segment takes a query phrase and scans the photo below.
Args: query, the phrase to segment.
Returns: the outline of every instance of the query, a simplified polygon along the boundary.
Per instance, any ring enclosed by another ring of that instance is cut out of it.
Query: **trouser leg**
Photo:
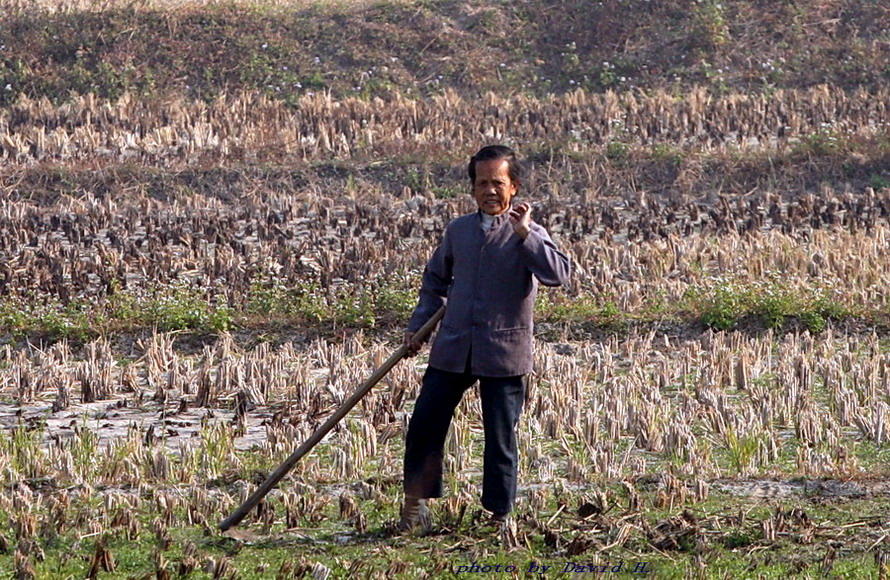
[[[497,378],[480,378],[480,391],[485,439],[482,504],[485,509],[498,514],[511,512],[515,500],[518,468],[518,452],[516,438],[516,428],[525,397],[525,383],[524,376]]]
[[[454,412],[464,393],[477,380],[470,375],[452,373],[428,367],[424,376],[421,392],[415,404],[414,410],[408,426],[404,462],[404,490],[406,495],[423,498],[441,497],[443,493],[444,445],[447,434]]]

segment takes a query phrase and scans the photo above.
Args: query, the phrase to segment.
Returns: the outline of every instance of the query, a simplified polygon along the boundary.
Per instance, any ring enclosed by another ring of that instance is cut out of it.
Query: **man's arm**
[[[447,227],[442,241],[425,267],[418,303],[408,323],[404,336],[404,343],[408,348],[408,355],[412,356],[420,350],[421,344],[413,341],[413,335],[445,304],[447,295],[452,279],[452,270],[453,260]]]

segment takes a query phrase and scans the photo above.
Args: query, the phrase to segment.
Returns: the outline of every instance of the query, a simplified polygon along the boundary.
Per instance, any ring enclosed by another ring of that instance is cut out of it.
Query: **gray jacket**
[[[469,367],[472,375],[494,377],[524,375],[533,370],[533,310],[538,282],[548,286],[559,286],[568,280],[570,273],[570,259],[558,250],[544,228],[532,221],[530,234],[524,240],[514,233],[506,212],[496,218],[490,230],[485,233],[481,227],[481,216],[478,212],[454,219],[447,226],[441,243],[429,261],[424,271],[418,304],[408,324],[408,331],[415,332],[447,301],[447,309],[431,349],[429,366],[449,372],[462,373]]]

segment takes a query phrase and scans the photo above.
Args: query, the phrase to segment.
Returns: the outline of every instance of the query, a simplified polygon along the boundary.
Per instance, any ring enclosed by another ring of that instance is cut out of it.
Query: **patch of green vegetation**
[[[136,295],[125,292],[116,292],[110,297],[108,307],[109,315],[114,321],[129,326],[152,327],[162,331],[186,330],[208,332],[219,332],[229,329],[234,321],[234,311],[220,298],[210,299],[204,291],[198,288],[181,285],[170,285],[156,288],[144,295]]]
[[[685,156],[685,152],[677,146],[666,143],[658,143],[653,146],[650,155],[653,160],[660,163],[665,163],[675,168],[680,166]]]
[[[613,163],[619,164],[628,159],[630,151],[630,145],[620,141],[612,141],[607,144],[605,154],[606,158],[610,160]]]
[[[869,185],[876,191],[880,191],[886,189],[890,189],[890,175],[882,173],[875,173],[870,176],[869,181]]]
[[[349,326],[362,328],[402,326],[416,306],[416,277],[408,273],[393,272],[389,277],[359,284],[341,281],[325,288],[320,280],[288,285],[269,279],[257,278],[244,297],[236,298],[231,306],[228,300],[205,289],[177,284],[136,293],[116,288],[108,296],[91,304],[84,300],[73,300],[65,304],[50,295],[25,299],[10,297],[0,301],[0,330],[17,338],[36,337],[52,341],[68,338],[82,343],[108,331],[138,328],[154,328],[161,331],[216,333],[240,326],[258,324],[297,324],[303,326]],[[814,287],[806,291],[793,291],[774,280],[747,284],[729,278],[690,288],[680,301],[669,301],[658,295],[648,296],[642,307],[633,312],[623,312],[612,298],[582,292],[575,296],[544,290],[538,294],[536,308],[538,320],[543,322],[580,324],[590,328],[621,330],[640,323],[697,321],[716,330],[733,330],[745,323],[778,330],[792,323],[815,333],[823,331],[828,323],[856,316],[868,316],[870,311],[855,312],[835,299],[830,290]]]
[[[46,455],[43,445],[44,430],[42,425],[35,427],[20,423],[10,429],[0,430],[0,450],[9,460],[9,471],[3,474],[3,479],[7,479],[7,484],[15,483],[10,476],[18,473],[27,478],[37,478],[44,475],[42,465]]]
[[[413,287],[402,286],[383,279],[357,287],[349,285],[336,289],[325,290],[318,283],[304,283],[290,288],[274,282],[259,282],[255,283],[246,301],[245,313],[250,316],[271,317],[306,323],[317,323],[355,326],[365,328],[380,324],[401,324],[407,319],[416,304],[416,291]],[[391,279],[405,279],[400,276],[395,276]]]
[[[620,310],[612,300],[601,300],[587,294],[571,297],[561,293],[543,291],[538,293],[537,298],[536,311],[539,319],[548,322],[587,322],[594,321],[599,323],[608,324],[618,321],[622,314]]]
[[[466,195],[466,189],[459,186],[435,186],[430,189],[437,199],[456,199],[463,195]]]
[[[834,155],[843,148],[849,147],[847,141],[844,135],[840,134],[830,125],[826,124],[817,131],[801,137],[794,146],[791,152],[793,156],[797,156],[808,157],[812,156],[819,157],[826,157]]]
[[[75,475],[80,478],[80,481],[92,481],[94,474],[94,468],[99,458],[99,437],[97,431],[91,428],[88,424],[86,416],[84,416],[80,424],[76,426],[68,448],[71,454]]]
[[[292,287],[286,287],[282,284],[265,282],[257,280],[253,285],[246,303],[246,314],[264,317],[277,316],[297,319],[312,322],[319,322],[325,319],[327,315],[327,310],[324,305],[324,298],[319,287],[315,284],[305,284]]]
[[[208,300],[202,291],[182,286],[170,286],[157,289],[147,295],[137,295],[117,290],[106,300],[94,303],[81,298],[64,303],[55,297],[45,296],[26,298],[10,297],[0,302],[0,330],[11,333],[15,337],[39,336],[51,341],[67,338],[83,342],[113,327],[152,327],[162,331],[184,330],[204,332],[218,332],[231,328],[234,321],[234,311],[220,300]]]
[[[691,288],[687,293],[686,300],[706,326],[719,330],[729,330],[735,328],[744,320],[753,320],[767,328],[780,329],[790,317],[796,319],[810,332],[818,333],[824,329],[828,321],[841,319],[852,314],[848,308],[834,299],[830,290],[813,287],[808,291],[791,290],[779,280],[768,280],[762,283],[744,284],[729,278],[717,280],[708,287]]]
[[[692,23],[690,39],[691,44],[702,49],[716,49],[728,43],[730,39],[729,28],[725,3],[718,0],[697,0],[692,6],[691,13]]]
[[[723,450],[729,459],[731,468],[734,473],[746,475],[757,467],[758,452],[760,448],[761,441],[765,435],[758,433],[751,434],[738,432],[733,428],[728,427],[723,437]]]
[[[890,446],[883,444],[878,444],[866,439],[864,439],[854,444],[854,453],[858,459],[863,470],[867,473],[877,472],[890,473]]]
[[[67,338],[83,341],[94,335],[94,325],[101,322],[101,315],[95,312],[91,304],[84,300],[74,300],[63,305],[59,300],[45,297],[9,297],[0,302],[0,328],[18,338],[37,334],[52,340]]]

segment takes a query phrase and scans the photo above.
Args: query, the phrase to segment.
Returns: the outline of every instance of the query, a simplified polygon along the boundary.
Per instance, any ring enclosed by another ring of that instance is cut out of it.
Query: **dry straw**
[[[109,159],[166,165],[179,162],[239,159],[247,149],[259,158],[312,160],[370,154],[379,158],[435,150],[442,152],[461,150],[472,135],[498,140],[508,138],[525,143],[572,141],[571,148],[582,152],[613,141],[649,145],[660,143],[693,145],[700,148],[747,147],[788,148],[806,136],[824,134],[827,126],[833,135],[868,135],[888,123],[887,94],[882,90],[849,92],[825,86],[807,89],[778,91],[770,95],[733,94],[719,97],[699,88],[680,99],[661,91],[649,96],[632,93],[589,93],[578,91],[541,100],[527,97],[501,97],[491,93],[480,100],[467,100],[452,92],[421,101],[397,97],[391,101],[350,99],[338,100],[321,93],[301,97],[295,109],[261,95],[247,93],[219,98],[216,102],[139,100],[128,94],[115,101],[103,101],[89,94],[60,105],[22,95],[11,108],[10,117],[0,117],[0,149],[7,162],[21,163],[45,160]],[[136,118],[140,129],[132,128]]]

